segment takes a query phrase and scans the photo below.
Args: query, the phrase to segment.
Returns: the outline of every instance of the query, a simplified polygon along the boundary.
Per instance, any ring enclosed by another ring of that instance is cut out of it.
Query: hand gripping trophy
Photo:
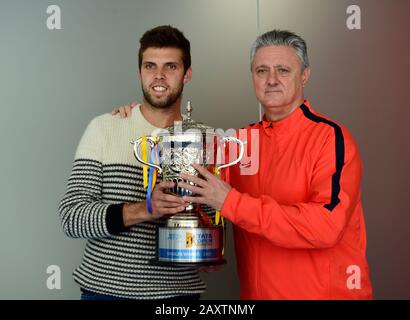
[[[187,110],[187,116],[183,121],[175,122],[174,126],[162,130],[155,136],[142,137],[135,141],[130,142],[134,145],[134,154],[137,160],[150,168],[149,180],[148,185],[152,186],[152,181],[155,169],[163,180],[175,182],[175,187],[167,191],[179,196],[192,195],[191,191],[178,187],[178,182],[181,182],[180,173],[195,175],[199,174],[191,165],[195,163],[200,164],[212,172],[219,173],[222,169],[236,164],[242,159],[244,151],[244,143],[239,139],[227,136],[223,137],[217,135],[212,128],[191,119],[192,107],[188,101]],[[158,226],[156,256],[151,262],[160,265],[185,266],[205,266],[222,264],[226,263],[224,258],[225,232],[223,219],[210,219],[207,214],[201,212],[199,204],[190,203],[183,212],[178,213],[166,219],[165,225]],[[221,164],[216,160],[222,157],[227,142],[233,142],[239,145],[238,159],[226,164]],[[147,142],[151,149],[150,163],[146,157],[140,157],[141,148],[143,155],[147,153]],[[149,191],[147,201],[150,209]]]

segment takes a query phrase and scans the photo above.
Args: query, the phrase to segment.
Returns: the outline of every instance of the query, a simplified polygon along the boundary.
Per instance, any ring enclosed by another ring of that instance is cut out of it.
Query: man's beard
[[[182,85],[178,88],[175,90],[170,92],[170,93],[166,98],[165,100],[160,100],[155,101],[152,97],[153,96],[149,93],[149,89],[145,88],[142,84],[142,89],[145,100],[152,106],[156,108],[163,109],[169,108],[171,106],[181,97],[183,90],[184,85]]]

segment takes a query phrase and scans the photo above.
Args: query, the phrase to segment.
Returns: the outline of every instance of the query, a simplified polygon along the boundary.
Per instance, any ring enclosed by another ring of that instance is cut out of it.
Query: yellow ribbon
[[[221,214],[219,210],[216,210],[215,215],[215,223],[217,227],[221,221],[222,227],[222,231],[223,237],[222,242],[223,240],[222,251],[222,256],[224,256],[225,250],[225,243],[226,239],[225,226],[224,218]],[[214,167],[213,174],[214,172],[214,175],[220,176],[220,172],[217,167]]]
[[[226,236],[225,231],[225,227],[224,218],[221,214],[219,210],[216,210],[215,215],[215,225],[218,226],[221,221],[222,226],[222,230],[223,240],[222,238],[223,243],[222,248],[222,256],[224,256],[225,248],[225,243],[226,239],[225,238]],[[217,167],[214,167],[213,173],[217,176],[220,176],[220,172]]]
[[[142,159],[146,162],[148,162],[147,145],[147,140],[145,134],[144,136],[143,134],[141,143],[142,153]],[[143,185],[144,189],[147,189],[148,187],[148,166],[144,164],[143,165]]]
[[[215,224],[218,226],[221,219],[221,214],[219,210],[216,210],[215,215]],[[217,167],[214,167],[213,174],[219,176],[220,174],[220,173]],[[222,224],[223,222],[223,216],[222,218]]]
[[[157,176],[157,169],[154,169],[152,183],[152,189],[150,190],[153,190],[156,184]],[[158,162],[157,153],[157,146],[155,143],[154,150],[155,148],[154,153],[154,164],[158,164],[159,160]],[[156,142],[155,136],[153,139],[154,143]]]

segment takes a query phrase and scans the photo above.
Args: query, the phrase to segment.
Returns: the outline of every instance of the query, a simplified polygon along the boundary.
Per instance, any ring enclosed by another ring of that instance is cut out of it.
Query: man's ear
[[[309,79],[310,78],[311,70],[308,66],[307,69],[306,67],[302,73],[302,80],[303,86],[305,86]]]
[[[183,81],[184,85],[185,84],[191,80],[192,76],[192,67],[190,67],[190,69],[189,67],[185,73]]]

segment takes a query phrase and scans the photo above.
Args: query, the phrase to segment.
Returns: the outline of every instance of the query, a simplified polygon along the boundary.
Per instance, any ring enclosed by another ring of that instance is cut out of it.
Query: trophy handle
[[[241,140],[234,137],[223,137],[222,140],[224,140],[226,142],[235,142],[240,145],[238,146],[240,147],[239,154],[238,158],[234,161],[227,164],[222,165],[217,167],[218,171],[227,167],[232,166],[238,163],[242,158],[244,154],[244,142],[241,141]]]
[[[131,141],[131,145],[132,143],[134,146],[134,154],[137,160],[141,163],[146,165],[157,169],[158,170],[158,174],[162,174],[162,168],[156,164],[144,161],[139,155],[138,152],[138,148],[142,142],[142,138],[139,138],[139,139],[135,141]],[[147,136],[146,139],[150,144],[152,149],[154,147],[156,143],[154,141],[153,137],[151,137]]]

